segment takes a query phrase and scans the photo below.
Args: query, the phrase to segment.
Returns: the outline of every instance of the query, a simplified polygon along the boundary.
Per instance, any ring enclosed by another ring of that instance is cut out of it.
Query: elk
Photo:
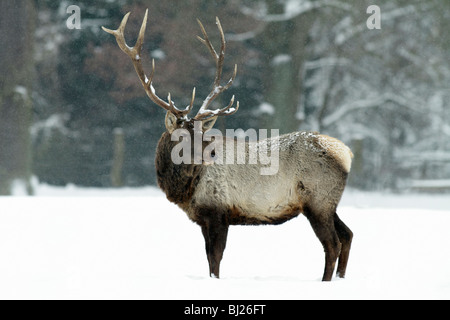
[[[211,277],[219,278],[220,265],[226,245],[228,231],[230,225],[279,225],[301,214],[306,216],[325,250],[325,268],[322,281],[331,281],[338,260],[337,276],[343,278],[345,274],[353,235],[352,231],[341,221],[336,212],[345,187],[353,156],[351,150],[342,142],[334,138],[314,132],[297,132],[277,137],[275,143],[273,138],[263,141],[279,152],[279,171],[272,175],[261,175],[259,171],[261,163],[251,164],[220,164],[212,157],[196,161],[196,155],[200,154],[210,144],[222,145],[226,149],[226,139],[216,139],[211,142],[203,142],[200,146],[201,150],[194,150],[193,162],[175,164],[171,158],[171,152],[178,142],[171,138],[173,132],[180,129],[193,140],[195,135],[203,135],[212,129],[218,117],[230,116],[239,110],[239,101],[234,108],[234,95],[227,107],[211,110],[210,105],[221,93],[230,88],[238,73],[236,64],[232,77],[225,85],[221,85],[226,45],[225,35],[220,22],[216,17],[216,22],[221,38],[221,47],[219,53],[215,50],[202,23],[198,20],[203,37],[197,37],[207,48],[216,63],[216,72],[212,91],[204,101],[197,114],[192,118],[187,117],[194,105],[196,89],[194,88],[190,104],[185,108],[177,109],[169,94],[166,102],[158,96],[153,85],[153,79],[155,72],[155,63],[153,59],[151,75],[147,77],[142,66],[141,54],[148,17],[147,8],[135,47],[128,47],[124,37],[124,32],[130,13],[126,14],[117,30],[112,30],[102,27],[104,31],[114,35],[121,50],[129,56],[148,97],[156,104],[166,110],[165,126],[167,130],[162,134],[157,146],[155,161],[158,185],[165,193],[168,199],[180,207],[192,221],[200,225],[205,241],[207,258]],[[246,153],[251,149],[250,142],[245,142]]]

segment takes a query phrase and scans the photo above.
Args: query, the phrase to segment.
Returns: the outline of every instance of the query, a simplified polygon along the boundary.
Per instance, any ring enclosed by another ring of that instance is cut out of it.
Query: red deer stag
[[[198,21],[203,37],[199,39],[208,49],[216,63],[216,72],[213,89],[204,102],[196,116],[191,119],[187,117],[194,105],[195,93],[194,89],[191,102],[185,109],[177,109],[169,93],[167,101],[158,97],[152,83],[155,70],[154,59],[151,74],[147,77],[142,66],[141,55],[148,14],[147,9],[136,44],[131,48],[125,43],[124,32],[130,13],[126,15],[117,30],[102,29],[115,36],[119,46],[131,59],[141,82],[149,98],[155,103],[167,111],[165,122],[167,131],[163,133],[157,147],[156,162],[157,178],[159,186],[166,194],[168,200],[178,205],[187,214],[189,218],[200,226],[206,243],[206,250],[211,277],[219,277],[219,269],[226,243],[229,225],[252,225],[281,224],[303,213],[307,218],[324,248],[325,254],[325,266],[323,281],[331,281],[338,257],[337,276],[344,277],[346,269],[353,235],[351,231],[339,218],[336,211],[345,187],[353,155],[350,149],[337,139],[311,132],[298,132],[260,141],[254,145],[260,146],[265,143],[267,148],[278,151],[279,169],[276,174],[268,175],[260,174],[261,163],[227,164],[217,161],[218,157],[225,157],[226,152],[235,152],[229,146],[230,139],[218,138],[209,143],[203,139],[199,147],[192,148],[194,155],[194,162],[175,164],[171,157],[172,151],[179,143],[180,134],[175,140],[172,133],[180,129],[185,138],[191,142],[211,129],[218,117],[232,115],[239,109],[239,103],[234,107],[234,96],[227,107],[215,110],[208,109],[215,98],[231,86],[236,76],[236,65],[232,77],[225,85],[221,85],[222,73],[226,44],[224,33],[219,20],[215,19],[221,38],[221,50],[217,53],[210,41],[202,23]],[[220,156],[216,154],[200,162],[197,155],[211,145],[222,146],[224,151]],[[252,148],[251,142],[243,142],[247,157]]]

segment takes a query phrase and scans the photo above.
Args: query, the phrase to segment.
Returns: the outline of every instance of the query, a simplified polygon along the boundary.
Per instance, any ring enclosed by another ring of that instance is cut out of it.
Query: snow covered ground
[[[341,218],[353,231],[355,235],[346,279],[335,279],[329,283],[320,282],[324,265],[323,251],[307,220],[301,216],[281,226],[249,227],[231,227],[221,270],[222,279],[209,279],[203,240],[199,227],[190,222],[182,211],[168,202],[158,190],[152,188],[112,190],[81,189],[76,187],[58,188],[38,185],[36,197],[0,197],[0,299],[339,299],[450,299],[450,195],[397,195],[364,193],[353,191],[347,192],[338,211]]]

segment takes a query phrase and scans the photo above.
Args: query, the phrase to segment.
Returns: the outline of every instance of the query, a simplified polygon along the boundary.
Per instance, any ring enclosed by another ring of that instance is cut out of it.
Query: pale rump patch
[[[346,172],[349,173],[351,168],[352,160],[354,156],[352,152],[349,147],[339,140],[335,138],[324,135],[318,135],[318,141],[319,145],[329,152],[343,167]]]

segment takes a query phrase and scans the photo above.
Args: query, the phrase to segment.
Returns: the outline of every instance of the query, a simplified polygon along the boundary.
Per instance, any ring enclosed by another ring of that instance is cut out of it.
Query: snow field
[[[320,282],[324,266],[323,249],[303,215],[281,226],[231,227],[221,269],[221,280],[210,279],[202,234],[199,227],[189,221],[182,211],[168,202],[160,192],[151,188],[132,190],[57,189],[44,187],[37,190],[39,197],[22,197],[0,198],[0,299],[278,299],[450,299],[450,293],[450,209],[448,196],[400,196],[347,192],[337,213],[355,234],[346,279],[334,279],[329,283]]]

